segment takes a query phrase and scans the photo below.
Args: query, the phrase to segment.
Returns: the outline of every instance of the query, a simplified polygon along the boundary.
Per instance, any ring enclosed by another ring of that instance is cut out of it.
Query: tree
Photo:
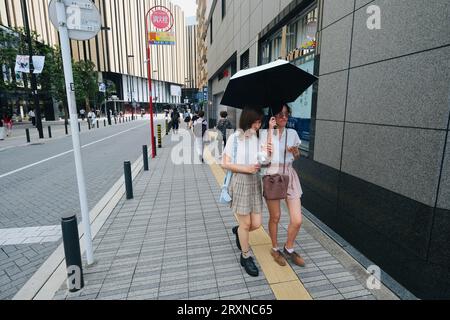
[[[95,66],[93,62],[84,60],[73,63],[73,68],[75,87],[77,99],[85,102],[86,111],[88,112],[91,110],[90,105],[90,100],[94,100],[96,96],[98,89],[97,82],[98,74],[95,70]]]
[[[4,29],[0,29],[0,63],[2,74],[0,78],[0,89],[4,90],[16,87],[16,79],[14,70],[16,57],[18,53],[19,41],[17,36],[14,32]],[[5,68],[5,75],[12,80],[6,83],[4,80],[3,65]]]

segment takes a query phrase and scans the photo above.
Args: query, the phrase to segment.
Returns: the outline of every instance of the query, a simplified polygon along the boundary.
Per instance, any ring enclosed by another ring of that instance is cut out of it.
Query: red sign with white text
[[[157,10],[153,12],[151,16],[151,21],[155,28],[159,29],[163,29],[167,28],[170,24],[170,18],[169,14],[165,11],[161,10]]]

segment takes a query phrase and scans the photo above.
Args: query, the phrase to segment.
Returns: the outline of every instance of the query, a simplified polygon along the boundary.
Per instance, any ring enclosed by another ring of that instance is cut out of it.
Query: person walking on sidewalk
[[[33,126],[36,126],[36,122],[34,110],[30,110],[28,113],[29,120],[31,121]]]
[[[86,112],[84,108],[83,107],[80,111],[80,115],[83,122],[85,119]]]
[[[3,117],[0,117],[0,141],[3,141],[5,138],[5,129],[3,121]]]
[[[227,118],[228,114],[226,111],[222,111],[220,114],[221,118],[218,122],[216,127],[218,129],[222,136],[224,144],[223,146],[225,147],[227,142],[227,130],[233,129],[233,127],[229,119]],[[219,150],[222,150],[222,141],[220,141],[219,144]]]
[[[207,129],[207,123],[206,119],[203,118],[205,115],[204,111],[199,111],[198,115],[193,117],[196,118],[195,119],[192,126],[195,139],[194,142],[196,152],[201,161],[204,162],[203,155],[203,138],[205,133]]]
[[[278,227],[281,213],[280,200],[265,200],[269,211],[269,233],[272,244],[271,254],[277,264],[282,266],[286,265],[285,257],[295,264],[302,267],[306,266],[304,260],[299,254],[294,251],[294,242],[300,230],[302,222],[301,200],[302,192],[299,178],[292,165],[293,161],[300,158],[300,153],[299,149],[301,142],[296,130],[286,128],[289,117],[291,114],[291,110],[287,105],[283,105],[281,111],[274,116],[270,121],[269,130],[261,130],[260,142],[269,144],[273,152],[271,156],[271,164],[265,173],[266,175],[281,174],[289,175],[289,182],[286,203],[289,211],[290,221],[288,228],[287,240],[285,244],[282,252],[279,247],[277,238],[278,232]],[[274,130],[275,124],[277,128]]]
[[[13,120],[12,119],[8,114],[4,114],[6,115],[3,118],[4,125],[6,128],[6,135],[7,137],[11,136],[13,124]]]
[[[171,116],[173,132],[174,134],[178,134],[179,127],[180,121],[180,114],[177,108],[174,108],[172,113]]]
[[[233,212],[238,218],[239,226],[234,227],[232,230],[236,237],[236,244],[238,249],[242,251],[240,259],[241,264],[249,275],[255,277],[259,275],[259,271],[254,262],[250,252],[249,239],[249,233],[260,228],[262,221],[262,204],[261,181],[258,173],[260,166],[257,161],[257,155],[259,147],[259,143],[257,133],[261,126],[263,115],[262,111],[258,109],[245,108],[241,114],[239,126],[241,128],[230,136],[229,141],[224,150],[222,166],[225,170],[229,170],[233,173],[229,188],[232,199],[231,207]]]
[[[90,123],[92,128],[95,129],[96,120],[96,116],[94,112],[93,111],[89,111],[88,116],[88,120]]]

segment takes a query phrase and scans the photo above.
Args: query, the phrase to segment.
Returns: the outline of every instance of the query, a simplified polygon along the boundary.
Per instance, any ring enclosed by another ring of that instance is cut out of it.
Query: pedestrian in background
[[[198,115],[194,116],[195,120],[192,125],[193,129],[194,137],[194,143],[196,152],[200,159],[202,163],[204,163],[203,154],[203,138],[205,133],[207,129],[207,121],[203,118],[205,114],[204,111],[199,111]]]
[[[174,134],[178,134],[179,127],[180,121],[180,113],[177,108],[174,108],[172,113],[171,116],[173,132]]]
[[[85,115],[86,117],[85,113],[86,113],[85,109],[82,108],[80,111],[80,115],[83,122],[85,119]]]
[[[34,127],[36,126],[35,114],[33,109],[28,112],[28,116]]]
[[[0,141],[3,141],[5,138],[5,129],[3,121],[3,117],[0,117]]]
[[[7,137],[11,136],[12,131],[13,121],[11,117],[7,114],[5,114],[3,118],[4,127],[6,128],[6,135]]]
[[[262,205],[261,180],[258,174],[260,167],[257,160],[257,154],[259,150],[259,142],[257,134],[261,126],[263,115],[262,110],[250,108],[245,108],[241,115],[239,123],[239,128],[235,133],[230,136],[229,141],[224,150],[222,166],[225,170],[229,170],[233,173],[230,184],[229,190],[232,198],[231,207],[233,212],[238,218],[239,225],[233,228],[232,231],[236,237],[236,245],[241,252],[240,263],[248,274],[255,277],[259,275],[259,271],[254,262],[250,252],[249,237],[249,233],[260,228],[262,221]]]
[[[88,121],[90,121],[92,129],[93,128],[95,128],[96,120],[96,114],[92,111],[91,110],[88,114]]]
[[[222,135],[223,141],[223,147],[226,147],[227,139],[227,130],[233,129],[233,127],[229,119],[227,118],[228,114],[225,110],[219,113],[221,118],[217,123],[216,127]],[[219,144],[219,149],[222,150],[222,141],[220,141]]]
[[[300,152],[299,148],[301,143],[299,136],[295,130],[286,128],[287,123],[291,114],[291,110],[287,105],[283,105],[282,109],[271,120],[271,124],[268,130],[261,130],[260,135],[260,142],[269,145],[273,151],[271,157],[271,164],[265,174],[267,175],[280,174],[289,175],[289,181],[286,202],[289,211],[290,221],[288,228],[287,240],[282,250],[279,249],[277,237],[278,233],[278,226],[281,214],[280,200],[266,200],[267,205],[270,217],[269,222],[269,233],[272,244],[271,254],[277,264],[282,266],[286,265],[285,257],[295,264],[302,267],[306,266],[304,260],[299,254],[294,251],[294,242],[300,230],[302,222],[301,200],[302,192],[299,178],[292,165],[294,161],[300,158]]]

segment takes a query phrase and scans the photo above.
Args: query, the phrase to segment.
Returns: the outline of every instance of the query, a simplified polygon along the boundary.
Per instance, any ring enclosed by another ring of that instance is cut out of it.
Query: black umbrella
[[[242,109],[248,106],[265,108],[271,106],[278,106],[284,103],[293,102],[317,80],[317,77],[306,72],[285,60],[277,60],[277,61],[257,67],[240,71],[231,78],[220,104]]]

